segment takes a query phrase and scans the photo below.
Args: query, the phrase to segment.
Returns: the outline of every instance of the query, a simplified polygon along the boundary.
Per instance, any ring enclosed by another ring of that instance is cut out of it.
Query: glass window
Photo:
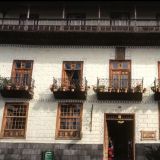
[[[4,116],[3,122],[4,122],[2,127],[3,127],[2,131],[3,133],[3,137],[25,137],[26,126],[27,116],[28,108],[28,104],[18,103],[8,103],[5,105]]]
[[[78,139],[80,138],[81,126],[81,120],[82,104],[72,104],[66,103],[68,104],[60,104],[59,107],[59,117],[56,118],[58,118],[59,128],[57,128],[57,138],[72,139]]]

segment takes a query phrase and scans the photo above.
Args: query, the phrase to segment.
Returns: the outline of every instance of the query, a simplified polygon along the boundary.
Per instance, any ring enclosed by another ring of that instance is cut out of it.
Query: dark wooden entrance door
[[[132,114],[106,114],[106,122],[105,122],[107,126],[106,125],[105,130],[107,127],[107,131],[105,131],[105,135],[107,132],[107,137],[106,135],[103,137],[109,139],[104,141],[104,142],[109,142],[104,144],[104,145],[108,147],[105,148],[108,150],[108,159],[106,160],[134,160],[134,115]]]

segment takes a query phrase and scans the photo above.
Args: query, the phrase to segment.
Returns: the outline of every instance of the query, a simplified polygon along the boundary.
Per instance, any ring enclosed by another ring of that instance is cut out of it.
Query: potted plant
[[[120,91],[119,87],[118,89],[117,87],[116,92],[119,93]]]
[[[108,87],[108,92],[111,92],[112,91],[112,87]]]
[[[10,90],[12,88],[12,84],[10,79],[5,78],[1,78],[2,85],[1,86],[3,89],[5,86],[5,89]]]
[[[94,86],[93,87],[94,92],[97,92],[97,88],[98,87]]]
[[[25,87],[25,90],[29,90],[27,89],[29,88],[27,84]]]
[[[142,92],[142,85],[138,85],[135,87],[135,91],[138,92]]]
[[[127,93],[128,89],[126,88],[124,88],[124,92]]]
[[[143,90],[143,92],[144,94],[147,90],[145,87]]]
[[[98,88],[99,91],[102,92],[104,91],[105,87],[105,85],[99,85]]]
[[[152,86],[151,89],[153,92],[156,92],[156,88],[159,86],[155,87],[157,86]]]

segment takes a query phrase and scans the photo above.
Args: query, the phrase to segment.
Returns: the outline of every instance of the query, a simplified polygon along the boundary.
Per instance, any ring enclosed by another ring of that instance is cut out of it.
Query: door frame
[[[132,120],[131,118],[130,120],[133,121],[133,160],[135,160],[135,113],[104,113],[104,135],[103,150],[103,158],[104,160],[108,160],[108,154],[106,159],[104,156],[106,152],[105,151],[106,148],[108,152],[108,147],[106,146],[109,146],[105,143],[109,143],[106,141],[106,134],[107,134],[109,133],[105,131],[107,131],[107,121],[109,121],[106,116],[109,115],[120,115],[125,116],[126,115],[133,116]],[[130,121],[128,120],[130,119],[121,118],[121,120],[123,120]]]

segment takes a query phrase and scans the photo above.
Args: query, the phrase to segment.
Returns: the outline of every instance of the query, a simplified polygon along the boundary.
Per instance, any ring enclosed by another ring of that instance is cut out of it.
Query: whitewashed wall
[[[144,78],[144,85],[147,89],[147,91],[144,95],[143,101],[139,103],[129,102],[117,102],[115,101],[103,103],[97,101],[95,93],[93,91],[92,86],[96,84],[97,77],[102,78],[109,78],[109,59],[114,59],[115,48],[99,47],[48,47],[48,48],[29,46],[0,46],[0,75],[10,77],[13,59],[26,60],[34,60],[33,73],[33,79],[35,80],[34,99],[29,101],[29,112],[28,117],[26,139],[0,139],[0,141],[24,142],[69,143],[98,144],[103,144],[103,139],[104,113],[135,113],[136,122],[135,131],[135,137],[136,143],[152,142],[156,143],[160,142],[158,139],[159,133],[158,124],[159,126],[158,117],[158,104],[153,99],[153,92],[149,89],[153,84],[154,78],[158,75],[157,63],[160,59],[160,48],[126,48],[126,59],[132,59],[132,78]],[[88,79],[88,83],[91,87],[88,93],[88,97],[83,106],[82,133],[82,140],[55,140],[56,118],[58,104],[53,97],[49,87],[52,83],[53,77],[60,78],[62,73],[62,63],[64,60],[73,61],[84,61],[84,66],[83,75]],[[157,141],[140,141],[140,130],[155,130],[157,134]],[[0,96],[0,129],[2,124],[3,111],[5,102],[24,101],[21,99],[5,99]],[[90,132],[90,115],[92,103],[93,105],[93,122],[92,131]]]

